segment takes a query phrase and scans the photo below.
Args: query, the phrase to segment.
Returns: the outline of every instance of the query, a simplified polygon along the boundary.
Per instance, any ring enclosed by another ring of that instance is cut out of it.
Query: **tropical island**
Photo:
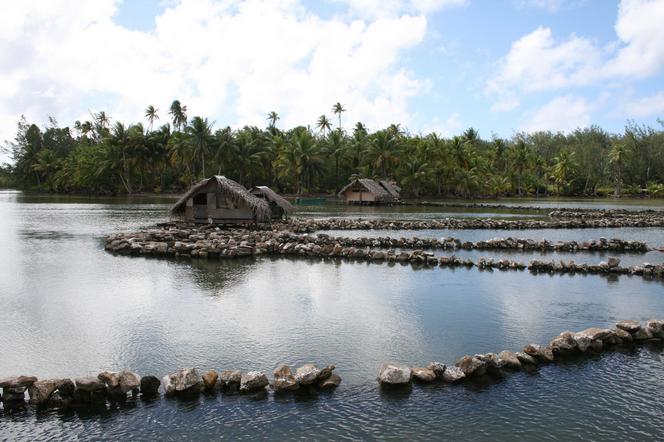
[[[664,121],[656,128],[629,122],[622,133],[610,133],[597,126],[578,129],[570,133],[544,131],[531,133],[519,132],[507,139],[493,135],[487,140],[473,127],[447,139],[436,133],[412,134],[397,124],[372,131],[359,121],[349,131],[341,123],[346,106],[337,102],[331,109],[332,116],[322,114],[314,124],[285,129],[279,127],[279,114],[273,111],[266,116],[266,127],[247,126],[240,128],[223,127],[201,116],[188,117],[186,105],[175,99],[166,113],[151,105],[146,108],[143,121],[127,124],[114,120],[104,111],[90,112],[90,119],[62,127],[53,117],[45,128],[21,118],[15,139],[3,146],[14,162],[0,167],[0,186],[59,193],[120,194],[180,192],[199,180],[213,173],[222,174],[247,187],[264,184],[284,194],[329,194],[338,192],[349,179],[360,178],[393,179],[401,186],[405,197],[458,197],[463,198],[517,196],[664,196]]]

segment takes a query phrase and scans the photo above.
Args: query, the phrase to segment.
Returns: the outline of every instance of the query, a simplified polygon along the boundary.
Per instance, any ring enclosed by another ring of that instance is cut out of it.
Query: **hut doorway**
[[[199,193],[194,196],[193,201],[193,209],[195,219],[202,219],[207,218],[207,193]]]

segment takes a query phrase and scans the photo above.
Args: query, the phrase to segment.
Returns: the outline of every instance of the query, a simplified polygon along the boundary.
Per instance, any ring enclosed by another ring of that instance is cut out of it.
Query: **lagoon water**
[[[419,386],[398,394],[381,392],[375,379],[380,363],[393,360],[415,365],[437,360],[450,363],[464,354],[519,349],[528,342],[545,343],[562,331],[612,325],[618,319],[664,317],[664,283],[633,277],[606,278],[594,275],[533,275],[528,272],[482,272],[475,269],[414,269],[410,266],[280,258],[196,261],[114,256],[103,251],[103,238],[109,233],[136,229],[164,220],[171,198],[99,199],[26,195],[18,192],[0,190],[0,377],[30,373],[42,378],[93,375],[102,370],[131,370],[160,377],[186,365],[207,369],[273,370],[277,364],[335,363],[343,382],[336,392],[315,397],[201,397],[194,400],[134,401],[114,410],[36,411],[0,412],[0,439],[131,439],[194,440],[224,437],[231,439],[288,439],[613,440],[620,439],[661,440],[664,436],[664,350],[652,346],[612,353],[599,358],[542,368],[537,375],[518,373],[491,385]],[[664,244],[663,229],[608,229],[575,231],[516,231],[333,232],[341,235],[452,236],[475,240],[507,235],[551,239],[596,239],[602,236],[645,240],[654,247]],[[543,216],[516,211],[427,208],[348,209],[342,206],[306,207],[301,216],[339,215],[426,218],[445,216]],[[475,250],[469,256],[563,259],[594,263],[606,257],[601,254],[512,254]],[[664,253],[619,255],[624,263],[664,262]],[[608,206],[607,202],[545,202],[541,206]],[[654,207],[639,200],[628,207]]]

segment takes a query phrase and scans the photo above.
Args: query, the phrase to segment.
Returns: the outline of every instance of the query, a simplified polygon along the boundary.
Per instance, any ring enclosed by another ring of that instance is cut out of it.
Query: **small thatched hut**
[[[389,190],[380,183],[368,178],[361,178],[352,181],[338,192],[338,196],[345,199],[348,204],[359,204],[363,205],[384,204],[392,204],[398,200],[398,194],[397,187],[390,185]]]
[[[181,216],[187,221],[199,223],[218,223],[222,224],[241,223],[269,222],[271,217],[270,208],[267,202],[253,195],[244,187],[238,183],[223,176],[216,175],[210,178],[205,179],[190,188],[188,192],[180,198],[171,210],[171,214]]]
[[[400,196],[401,188],[397,185],[395,181],[389,180],[382,180],[378,183],[396,200],[399,200]]]
[[[270,188],[266,186],[255,186],[250,191],[251,194],[268,202],[270,208],[272,220],[277,219],[287,218],[289,214],[293,213],[295,210],[294,206],[284,198],[279,195]]]

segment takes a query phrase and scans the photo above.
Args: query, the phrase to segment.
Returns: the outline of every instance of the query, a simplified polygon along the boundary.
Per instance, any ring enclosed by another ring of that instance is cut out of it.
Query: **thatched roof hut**
[[[390,192],[379,183],[372,179],[364,178],[360,178],[352,181],[339,191],[338,196],[345,199],[348,204],[390,204],[398,200]]]
[[[259,198],[266,200],[269,204],[273,219],[279,219],[287,216],[295,211],[295,207],[283,197],[279,195],[270,188],[266,186],[255,186],[250,191],[251,194]]]
[[[270,209],[268,202],[251,194],[247,189],[240,184],[224,176],[216,175],[210,178],[204,179],[189,189],[176,203],[171,210],[171,214],[183,217],[188,221],[207,223],[236,223],[259,222],[269,222],[271,217]]]
[[[400,197],[401,188],[397,185],[395,181],[389,180],[382,180],[378,182],[386,191],[396,199],[399,199]]]

